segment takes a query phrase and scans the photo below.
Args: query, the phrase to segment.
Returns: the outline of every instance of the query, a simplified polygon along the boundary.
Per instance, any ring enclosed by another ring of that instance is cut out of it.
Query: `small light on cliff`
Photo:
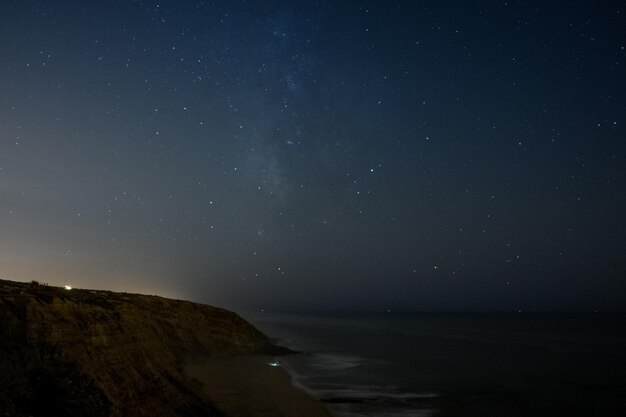
[[[72,290],[72,287],[70,285],[66,285],[63,287],[67,290]]]
[[[275,367],[279,367],[280,365],[280,363],[276,360],[273,361],[268,363],[270,366]]]

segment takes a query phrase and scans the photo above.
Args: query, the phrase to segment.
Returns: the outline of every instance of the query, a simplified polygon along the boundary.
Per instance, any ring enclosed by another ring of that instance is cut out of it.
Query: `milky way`
[[[622,2],[387,2],[177,1],[53,2],[12,0],[0,2],[0,278],[166,295],[247,310],[271,309],[608,310],[626,307],[626,139],[624,127],[626,110],[626,8]]]

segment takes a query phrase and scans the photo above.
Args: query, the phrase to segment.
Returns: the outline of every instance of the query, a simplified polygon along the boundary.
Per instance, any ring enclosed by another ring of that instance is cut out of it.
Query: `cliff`
[[[264,335],[236,314],[222,309],[185,301],[172,300],[154,296],[77,289],[67,290],[61,288],[0,280],[0,416],[10,417],[69,416],[214,416],[220,414],[203,391],[201,383],[185,374],[184,367],[189,362],[211,358],[261,353],[282,353]]]

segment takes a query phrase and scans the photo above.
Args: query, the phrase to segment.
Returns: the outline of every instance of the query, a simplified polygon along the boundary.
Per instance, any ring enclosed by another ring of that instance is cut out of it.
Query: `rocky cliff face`
[[[185,363],[211,356],[262,353],[275,350],[266,337],[235,313],[205,305],[150,296],[74,289],[70,291],[59,288],[0,280],[0,416],[68,416],[206,416],[219,415],[203,395],[198,382],[187,377],[181,370]]]

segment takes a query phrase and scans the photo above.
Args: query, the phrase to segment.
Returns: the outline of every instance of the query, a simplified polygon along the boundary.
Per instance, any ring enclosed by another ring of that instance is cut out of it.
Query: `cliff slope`
[[[10,417],[69,416],[212,416],[221,414],[209,403],[199,382],[185,375],[183,369],[186,363],[210,357],[262,353],[278,353],[279,348],[274,347],[264,335],[236,314],[225,310],[195,303],[152,296],[77,289],[67,290],[55,287],[0,280],[0,416]]]

